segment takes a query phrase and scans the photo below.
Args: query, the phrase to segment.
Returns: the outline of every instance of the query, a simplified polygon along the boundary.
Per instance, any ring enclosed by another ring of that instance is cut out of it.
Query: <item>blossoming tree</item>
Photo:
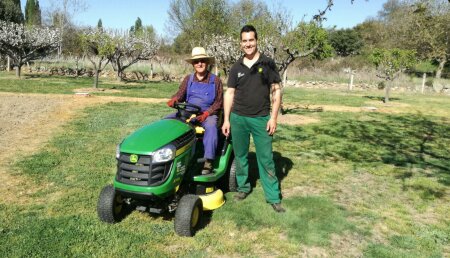
[[[98,88],[98,81],[100,72],[104,69],[109,62],[108,56],[113,55],[115,47],[115,43],[113,37],[102,29],[91,29],[84,33],[81,37],[82,46],[84,53],[87,58],[92,64],[94,68],[94,81],[93,88]]]
[[[27,27],[21,24],[14,23],[10,22],[0,21],[0,54],[6,55],[11,58],[13,66],[16,66],[16,76],[20,79],[22,66],[29,61],[43,57],[47,55],[52,51],[56,49],[58,45],[59,31],[56,29],[37,27]]]
[[[124,75],[124,70],[136,63],[142,60],[149,60],[153,58],[156,54],[159,48],[158,42],[154,38],[143,35],[127,34],[122,35],[118,35],[112,36],[114,41],[114,51],[109,54],[108,58],[113,68],[116,73],[119,80],[123,79]]]

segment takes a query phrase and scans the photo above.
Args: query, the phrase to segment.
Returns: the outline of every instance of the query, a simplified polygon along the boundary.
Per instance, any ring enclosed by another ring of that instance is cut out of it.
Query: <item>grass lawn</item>
[[[113,257],[215,257],[219,256],[256,257],[356,257],[445,257],[450,255],[450,190],[450,98],[443,96],[427,96],[393,93],[391,104],[379,112],[362,112],[290,110],[289,114],[315,118],[319,122],[297,126],[280,124],[274,140],[274,157],[283,192],[283,203],[287,210],[286,214],[277,214],[265,203],[262,189],[258,179],[255,155],[252,148],[249,156],[252,181],[255,186],[251,195],[242,202],[233,201],[233,193],[226,193],[227,203],[206,217],[203,228],[192,238],[181,238],[174,233],[172,216],[161,217],[135,211],[120,223],[112,225],[99,222],[96,212],[97,199],[102,187],[111,183],[115,174],[115,147],[124,137],[143,125],[160,119],[169,109],[163,104],[130,103],[110,103],[86,108],[79,117],[65,125],[63,130],[33,155],[21,158],[10,171],[38,188],[16,203],[0,203],[0,253],[7,257],[67,257],[90,256]],[[383,92],[357,92],[302,90],[293,88],[285,90],[285,103],[292,105],[327,105],[357,107],[375,105],[375,100],[383,96]],[[90,87],[91,79],[43,78],[25,77],[22,81],[0,73],[0,91],[24,93],[55,93],[72,94],[72,89]],[[129,85],[103,81],[100,87],[120,89],[116,96],[151,97],[169,97],[176,89],[178,84],[146,83]]]
[[[89,89],[93,88],[93,78],[87,77],[69,77],[42,75],[24,74],[21,79],[17,79],[13,73],[0,72],[0,92],[26,93],[59,94],[74,94],[74,90],[79,89]],[[96,95],[102,95],[149,98],[168,98],[180,87],[178,82],[169,83],[153,82],[120,82],[106,78],[99,78],[99,90],[90,93]],[[113,89],[116,93],[106,93]]]

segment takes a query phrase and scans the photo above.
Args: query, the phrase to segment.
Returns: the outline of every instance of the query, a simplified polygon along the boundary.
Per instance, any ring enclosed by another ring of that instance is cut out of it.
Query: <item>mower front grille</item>
[[[171,168],[173,162],[159,163],[152,163],[152,157],[149,155],[145,155],[139,156],[138,161],[135,163],[130,162],[130,154],[125,153],[121,153],[118,159],[116,180],[123,183],[131,185],[142,186],[156,186],[161,184],[167,179],[170,172]]]

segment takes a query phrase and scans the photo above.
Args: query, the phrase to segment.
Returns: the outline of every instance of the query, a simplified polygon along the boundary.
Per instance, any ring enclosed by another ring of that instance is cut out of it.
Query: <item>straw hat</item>
[[[203,59],[209,60],[208,61],[209,64],[213,64],[215,62],[215,58],[207,55],[205,49],[202,47],[194,47],[192,50],[191,58],[184,60],[187,62],[192,64],[194,60]]]

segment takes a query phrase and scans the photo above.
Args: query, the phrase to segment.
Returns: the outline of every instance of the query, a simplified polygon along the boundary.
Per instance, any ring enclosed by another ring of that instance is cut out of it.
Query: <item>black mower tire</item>
[[[107,185],[101,191],[97,205],[97,213],[100,220],[107,223],[114,223],[118,222],[122,220],[126,212],[126,203],[124,203],[122,196],[117,192],[113,189],[115,188],[111,185]]]
[[[178,206],[175,213],[174,226],[175,232],[180,236],[191,237],[194,235],[197,228],[199,226],[203,211],[203,206],[202,201],[199,196],[190,194],[184,196],[179,200]]]
[[[233,158],[229,171],[228,180],[228,191],[231,192],[236,192],[237,190],[237,182],[236,178],[237,162],[235,158]]]

